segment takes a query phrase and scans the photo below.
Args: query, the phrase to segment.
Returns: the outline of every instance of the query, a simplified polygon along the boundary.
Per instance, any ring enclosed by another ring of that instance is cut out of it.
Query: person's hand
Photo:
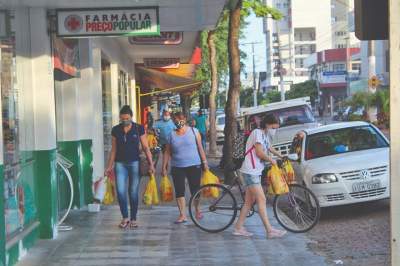
[[[153,164],[151,164],[149,168],[149,174],[151,175],[155,174],[156,171]]]
[[[104,175],[105,176],[109,176],[111,173],[113,169],[113,167],[109,167],[105,170]]]
[[[203,164],[203,170],[205,171],[209,171],[209,167],[207,163],[207,162]]]
[[[272,165],[277,165],[277,161],[276,160],[271,158],[271,160],[270,161]]]
[[[167,176],[168,171],[166,171],[168,170],[163,168],[161,174],[163,176]]]

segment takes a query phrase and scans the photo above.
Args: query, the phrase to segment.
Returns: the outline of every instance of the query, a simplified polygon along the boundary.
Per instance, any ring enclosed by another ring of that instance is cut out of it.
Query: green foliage
[[[285,97],[287,99],[293,99],[303,97],[310,96],[310,100],[312,105],[316,104],[315,103],[315,99],[318,97],[317,86],[316,81],[312,80],[311,80],[300,83],[292,85],[290,90],[286,92]]]
[[[269,91],[268,93],[264,94],[259,91],[257,95],[257,99],[258,105],[265,105],[269,103],[276,102],[280,101],[280,92],[278,91]],[[252,107],[254,103],[254,96],[253,89],[251,88],[248,88],[241,90],[240,99],[240,103],[241,107]]]
[[[280,11],[272,7],[270,7],[264,4],[262,0],[245,0],[244,2],[243,0],[242,14],[246,16],[247,16],[252,12],[258,17],[266,17],[270,16],[272,18],[276,20],[278,20],[282,19],[283,15]]]
[[[361,91],[363,92],[358,92],[354,94],[353,95],[346,103],[354,108],[364,107],[368,108],[370,106],[374,104],[375,100],[375,94],[370,92],[365,92]]]

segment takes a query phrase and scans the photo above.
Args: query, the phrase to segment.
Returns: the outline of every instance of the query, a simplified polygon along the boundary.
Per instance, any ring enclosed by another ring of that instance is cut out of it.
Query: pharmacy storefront
[[[111,127],[119,123],[118,110],[125,104],[131,105],[133,110],[139,110],[140,100],[136,86],[137,72],[135,66],[144,63],[144,57],[148,60],[174,58],[187,64],[196,46],[199,31],[214,27],[225,3],[225,0],[204,0],[202,5],[193,0],[150,1],[150,6],[126,7],[129,1],[121,0],[112,1],[114,6],[100,6],[94,10],[87,7],[98,5],[97,0],[90,4],[75,0],[68,1],[54,0],[51,5],[44,5],[42,1],[36,0],[18,1],[0,0],[0,87],[1,95],[0,106],[2,113],[0,117],[0,194],[3,198],[0,202],[0,265],[14,265],[21,257],[25,256],[38,238],[53,239],[58,236],[60,229],[59,224],[71,208],[80,210],[93,201],[93,182],[103,177],[105,161],[111,146]],[[163,36],[167,32],[182,32],[183,40],[167,47],[163,44],[151,45],[139,45],[129,41],[129,37],[145,38]]]

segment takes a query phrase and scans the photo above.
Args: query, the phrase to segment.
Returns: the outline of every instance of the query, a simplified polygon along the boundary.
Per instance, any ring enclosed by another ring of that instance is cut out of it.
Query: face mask
[[[131,120],[121,120],[122,125],[127,126],[129,126],[131,124]]]
[[[169,121],[170,120],[170,116],[164,116],[163,119],[165,121]]]
[[[276,133],[276,129],[272,128],[268,129],[268,132],[267,132],[270,137],[273,138],[274,137]]]
[[[185,125],[185,121],[183,120],[178,120],[180,121],[176,121],[175,124],[176,128],[179,129],[183,128]]]

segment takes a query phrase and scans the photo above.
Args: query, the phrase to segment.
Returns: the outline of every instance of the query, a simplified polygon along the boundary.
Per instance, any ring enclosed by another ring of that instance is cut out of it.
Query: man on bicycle
[[[240,236],[252,236],[253,234],[247,231],[243,226],[247,215],[255,202],[258,206],[259,214],[267,233],[268,238],[279,238],[284,236],[287,232],[272,227],[267,216],[266,205],[266,198],[261,183],[261,179],[262,173],[265,167],[264,162],[269,162],[273,165],[278,163],[271,157],[271,153],[279,158],[283,158],[271,145],[271,140],[275,133],[277,128],[279,128],[279,123],[276,117],[271,114],[264,117],[261,122],[260,128],[254,129],[251,133],[246,143],[246,155],[240,171],[243,176],[244,185],[246,186],[245,201],[240,213],[240,215],[235,227],[233,234]]]

